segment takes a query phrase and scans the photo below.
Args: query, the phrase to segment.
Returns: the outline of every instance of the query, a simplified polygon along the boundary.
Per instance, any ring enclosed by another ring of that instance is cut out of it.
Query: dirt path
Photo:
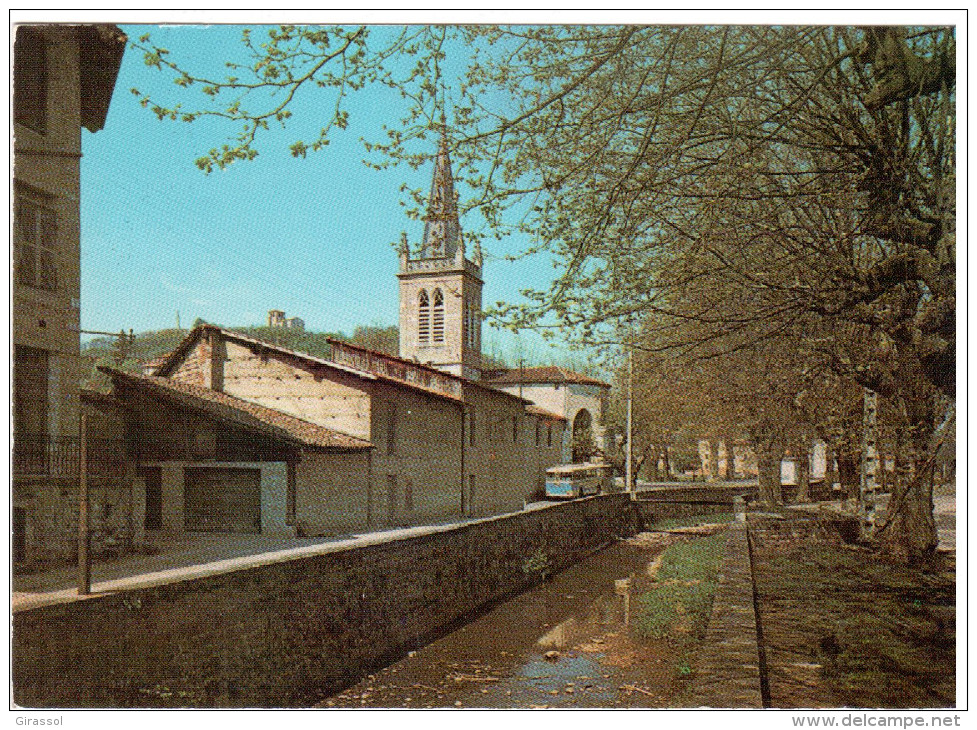
[[[955,706],[955,578],[952,555],[942,555],[939,564],[926,571],[886,562],[865,548],[845,545],[828,534],[819,534],[795,520],[757,521],[752,528],[754,572],[769,680],[771,707],[782,708],[882,707],[887,708],[934,708]]]

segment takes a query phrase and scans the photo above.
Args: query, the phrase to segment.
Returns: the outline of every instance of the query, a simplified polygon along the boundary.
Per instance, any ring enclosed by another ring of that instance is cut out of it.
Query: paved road
[[[945,495],[937,494],[934,498],[934,514],[939,540],[938,549],[956,550],[956,500],[955,495]]]
[[[461,523],[445,523],[434,525],[393,529],[327,538],[294,538],[274,536],[192,533],[160,538],[160,552],[155,555],[131,555],[112,561],[95,563],[92,569],[92,595],[159,585],[289,560],[303,556],[330,552],[448,530]],[[67,566],[33,574],[15,576],[13,583],[12,610],[17,611],[40,606],[81,600],[76,591],[76,568]]]

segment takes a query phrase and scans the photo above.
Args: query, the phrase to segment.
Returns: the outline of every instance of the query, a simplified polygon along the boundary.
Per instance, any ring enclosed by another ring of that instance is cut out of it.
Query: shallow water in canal
[[[643,637],[638,633],[638,595],[648,588],[665,542],[645,541],[619,542],[569,568],[547,582],[500,605],[461,628],[420,649],[324,702],[322,707],[493,708],[574,707],[663,707],[682,689],[680,668],[687,649],[680,643]]]

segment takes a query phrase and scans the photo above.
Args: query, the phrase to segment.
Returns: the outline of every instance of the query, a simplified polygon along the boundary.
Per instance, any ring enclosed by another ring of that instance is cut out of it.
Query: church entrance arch
[[[587,462],[594,450],[594,442],[592,430],[592,415],[585,407],[577,412],[573,420],[572,429],[571,451],[573,463]]]

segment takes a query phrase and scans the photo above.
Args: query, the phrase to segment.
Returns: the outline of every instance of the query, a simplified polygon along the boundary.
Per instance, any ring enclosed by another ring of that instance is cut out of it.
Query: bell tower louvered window
[[[474,350],[477,346],[477,328],[478,318],[477,309],[474,304],[469,304],[465,315],[466,335],[466,342],[468,346]]]
[[[444,327],[445,321],[444,316],[444,301],[443,294],[441,289],[435,289],[433,297],[433,327],[432,325],[433,341],[436,343],[444,343]]]
[[[425,344],[430,342],[431,318],[430,300],[426,290],[421,290],[419,295],[418,316],[418,341]]]

